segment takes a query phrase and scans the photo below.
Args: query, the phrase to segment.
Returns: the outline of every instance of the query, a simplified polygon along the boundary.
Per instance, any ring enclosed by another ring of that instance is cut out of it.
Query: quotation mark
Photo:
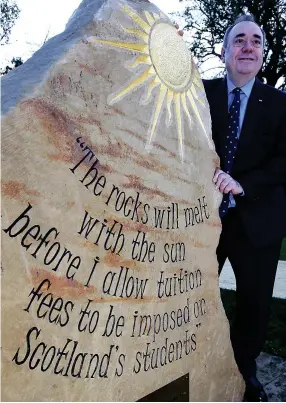
[[[85,144],[85,142],[80,139],[82,139],[81,135],[80,137],[78,137],[76,141],[77,141],[78,144],[79,142],[80,147],[83,148]]]
[[[197,323],[199,324],[196,324],[196,328],[197,328],[201,327],[201,323]]]

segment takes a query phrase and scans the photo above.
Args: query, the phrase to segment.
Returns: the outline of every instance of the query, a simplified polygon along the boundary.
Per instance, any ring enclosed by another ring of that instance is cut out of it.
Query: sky
[[[1,58],[0,67],[4,67],[9,64],[13,57],[21,57],[25,62],[35,51],[41,47],[44,42],[47,35],[50,38],[63,31],[68,20],[72,13],[79,5],[82,0],[70,0],[66,1],[60,0],[15,0],[20,10],[20,14],[12,30],[10,38],[10,44],[1,46]],[[164,12],[167,13],[184,9],[184,5],[177,0],[150,0]]]

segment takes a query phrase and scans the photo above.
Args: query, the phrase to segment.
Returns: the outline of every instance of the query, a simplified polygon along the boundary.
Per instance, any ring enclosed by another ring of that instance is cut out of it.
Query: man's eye
[[[254,40],[254,44],[259,45],[261,44],[261,41],[259,39],[255,39],[257,40]]]
[[[238,38],[235,40],[236,41],[234,42],[239,44],[243,43],[244,40],[242,38]]]

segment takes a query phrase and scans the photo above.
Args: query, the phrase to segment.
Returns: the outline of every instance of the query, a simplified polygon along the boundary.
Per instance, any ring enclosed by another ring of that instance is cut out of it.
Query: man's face
[[[243,21],[234,26],[230,32],[228,37],[227,48],[222,50],[222,56],[225,62],[228,74],[235,80],[243,77],[244,75],[249,80],[255,77],[261,68],[263,61],[263,39],[261,30],[256,24],[250,21]]]

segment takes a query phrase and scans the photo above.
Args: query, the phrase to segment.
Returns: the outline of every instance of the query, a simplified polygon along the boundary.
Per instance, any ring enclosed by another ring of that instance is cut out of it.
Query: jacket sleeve
[[[260,167],[248,172],[238,179],[237,179],[243,188],[245,193],[245,198],[250,199],[257,199],[264,194],[271,191],[274,187],[286,185],[286,101],[285,104],[285,110],[280,119],[280,123],[275,134],[277,139],[275,149],[272,157]]]

